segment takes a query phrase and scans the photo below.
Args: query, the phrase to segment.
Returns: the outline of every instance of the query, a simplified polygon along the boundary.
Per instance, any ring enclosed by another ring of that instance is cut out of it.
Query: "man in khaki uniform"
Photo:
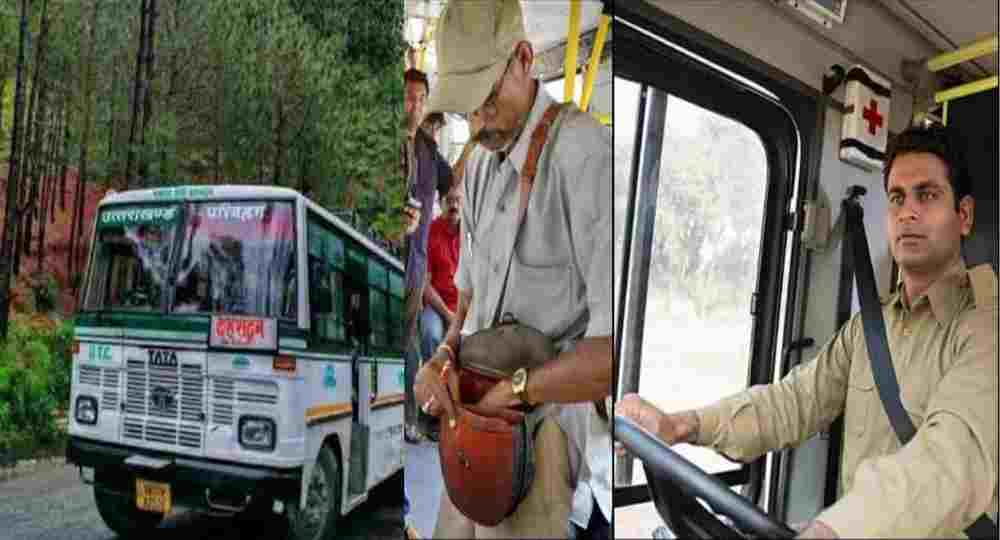
[[[886,174],[889,208],[887,219],[891,252],[900,269],[903,283],[901,290],[883,303],[889,347],[900,384],[902,402],[918,430],[916,437],[902,448],[883,408],[873,378],[860,313],[841,329],[812,362],[799,367],[779,384],[754,388],[704,409],[665,415],[637,396],[625,396],[615,413],[632,419],[670,444],[689,443],[710,447],[734,461],[750,462],[770,451],[801,444],[830,425],[842,412],[846,418],[839,501],[817,517],[801,537],[811,538],[957,537],[985,512],[996,522],[998,461],[998,393],[997,288],[995,275],[989,266],[967,271],[961,255],[961,240],[973,229],[974,205],[960,145],[944,128],[915,128],[901,134],[888,155]]]

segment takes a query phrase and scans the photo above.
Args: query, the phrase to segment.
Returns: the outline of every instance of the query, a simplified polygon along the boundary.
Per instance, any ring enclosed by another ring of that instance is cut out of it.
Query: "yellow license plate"
[[[137,507],[141,510],[158,513],[165,514],[169,513],[172,505],[170,484],[155,482],[140,479],[136,479],[136,501]]]

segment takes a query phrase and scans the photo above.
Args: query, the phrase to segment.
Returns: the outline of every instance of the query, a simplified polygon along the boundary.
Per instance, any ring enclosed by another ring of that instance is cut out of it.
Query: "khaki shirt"
[[[910,307],[901,291],[883,303],[889,347],[900,384],[903,404],[918,429],[915,439],[902,448],[884,410],[874,382],[860,314],[843,327],[813,361],[798,367],[778,384],[752,389],[696,412],[701,423],[698,444],[711,447],[734,461],[750,462],[770,451],[800,445],[844,414],[845,428],[840,487],[841,499],[817,517],[843,538],[882,537],[957,537],[986,511],[996,523],[998,463],[998,386],[997,293],[995,277],[975,271],[975,288],[963,263],[953,268]]]

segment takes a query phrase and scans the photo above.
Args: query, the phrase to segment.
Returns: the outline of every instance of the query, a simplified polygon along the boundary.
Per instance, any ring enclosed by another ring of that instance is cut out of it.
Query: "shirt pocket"
[[[864,436],[870,428],[872,420],[874,401],[876,397],[875,386],[870,365],[867,360],[867,355],[859,356],[855,357],[850,370],[847,395],[845,406],[845,434],[858,438]]]
[[[542,266],[527,264],[521,260],[517,260],[516,270],[512,270],[510,294],[510,300],[507,304],[512,312],[521,322],[529,325],[551,336],[558,335],[569,318],[572,284],[569,264],[558,264]]]

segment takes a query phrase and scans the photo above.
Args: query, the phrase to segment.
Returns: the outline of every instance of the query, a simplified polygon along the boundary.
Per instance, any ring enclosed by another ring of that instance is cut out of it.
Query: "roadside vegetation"
[[[71,378],[73,327],[71,321],[65,318],[55,309],[60,292],[52,276],[37,276],[30,279],[20,280],[12,292],[12,303],[17,312],[11,319],[7,342],[0,345],[0,467],[13,465],[19,459],[62,454],[65,433],[61,426],[68,404]]]

